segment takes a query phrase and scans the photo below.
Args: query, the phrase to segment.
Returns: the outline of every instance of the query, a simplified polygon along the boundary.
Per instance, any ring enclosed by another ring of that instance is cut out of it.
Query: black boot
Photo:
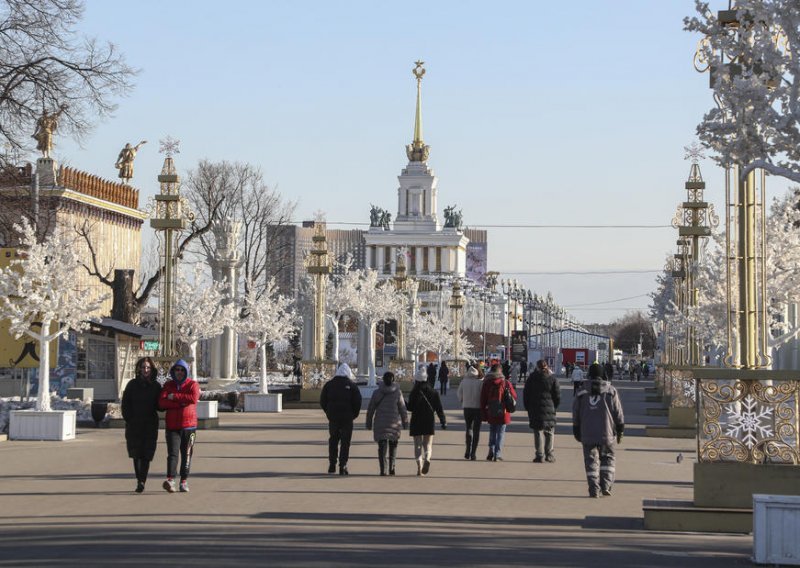
[[[395,466],[396,468],[396,455],[397,451],[398,443],[397,441],[389,441],[389,475],[393,477],[396,473]]]
[[[378,443],[378,455],[380,471],[380,475],[385,477],[386,473],[386,464],[387,444],[387,440],[380,440]]]

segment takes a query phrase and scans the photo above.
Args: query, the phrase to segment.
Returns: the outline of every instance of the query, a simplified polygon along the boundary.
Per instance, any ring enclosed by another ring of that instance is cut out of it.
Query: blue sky
[[[706,76],[693,71],[692,60],[698,37],[682,31],[682,18],[694,11],[694,1],[453,2],[401,3],[397,2],[219,1],[161,2],[142,0],[134,5],[88,0],[82,31],[115,43],[140,72],[132,95],[120,101],[114,117],[99,124],[82,148],[64,138],[56,139],[56,159],[114,180],[116,154],[126,142],[150,141],[137,155],[134,183],[146,195],[155,194],[161,161],[157,141],[169,134],[182,141],[176,164],[184,172],[200,159],[245,161],[257,165],[286,198],[299,201],[298,219],[309,218],[320,208],[331,222],[368,222],[370,202],[397,211],[396,177],[406,162],[404,147],[412,138],[415,85],[411,70],[416,59],[427,61],[423,95],[425,141],[432,146],[429,163],[439,177],[439,209],[457,203],[468,226],[511,224],[624,224],[669,225],[689,171],[683,148],[694,140],[695,126],[713,103]],[[541,293],[549,290],[583,322],[609,321],[634,308],[646,308],[656,274],[534,275],[520,273],[660,269],[675,246],[675,229],[491,229],[489,235],[489,266]],[[700,163],[708,186],[707,197],[723,215],[722,172],[707,160]],[[787,184],[772,181],[769,194],[784,190]]]

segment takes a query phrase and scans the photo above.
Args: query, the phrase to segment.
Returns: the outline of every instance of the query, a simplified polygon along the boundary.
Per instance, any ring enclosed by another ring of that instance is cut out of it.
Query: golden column
[[[692,162],[688,179],[685,183],[687,194],[686,200],[678,206],[672,225],[678,229],[681,239],[680,243],[685,247],[683,265],[684,272],[683,283],[682,313],[686,316],[698,306],[699,290],[696,283],[696,268],[700,260],[701,242],[711,235],[711,228],[719,224],[712,204],[705,202],[703,194],[705,187],[699,165],[699,158],[704,157],[700,146],[694,144],[686,148],[686,159],[691,158]],[[687,352],[683,363],[692,366],[702,365],[701,350],[694,326],[687,322],[686,335],[686,346]]]
[[[155,206],[150,224],[153,229],[163,232],[162,243],[162,262],[161,266],[162,278],[161,293],[159,297],[159,355],[157,359],[162,368],[174,362],[177,357],[177,350],[175,345],[173,308],[174,300],[174,287],[176,280],[177,258],[178,249],[177,240],[187,226],[187,221],[194,221],[194,215],[188,208],[185,198],[180,195],[180,179],[176,172],[173,155],[179,152],[179,141],[168,137],[160,141],[159,152],[166,155],[158,180],[160,185],[160,193],[155,196]]]
[[[303,388],[309,388],[320,389],[325,381],[332,377],[335,370],[335,363],[325,359],[325,313],[327,277],[332,271],[332,265],[329,251],[327,247],[326,223],[319,215],[314,224],[314,234],[312,238],[312,248],[305,260],[307,271],[313,281],[314,297],[314,316],[312,336],[312,359],[302,362],[303,378]]]
[[[464,298],[460,282],[457,278],[454,282],[449,307],[451,308],[453,316],[453,354],[451,374],[457,377],[463,377],[466,369],[465,362],[460,356],[460,341],[461,315],[464,305]]]
[[[395,376],[398,381],[413,380],[414,368],[414,361],[408,357],[406,339],[407,320],[409,309],[414,309],[413,297],[416,293],[417,283],[407,277],[406,259],[405,252],[401,252],[398,256],[395,270],[394,283],[397,290],[409,302],[397,319],[397,356],[389,362],[389,369]]]

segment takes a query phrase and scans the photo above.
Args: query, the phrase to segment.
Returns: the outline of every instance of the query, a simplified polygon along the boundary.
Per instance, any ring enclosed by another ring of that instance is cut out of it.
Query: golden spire
[[[413,162],[427,162],[429,154],[429,146],[425,145],[423,139],[422,114],[421,91],[421,81],[426,71],[423,66],[425,61],[419,60],[415,62],[415,67],[412,71],[417,81],[417,88],[416,111],[414,127],[414,136],[412,144],[406,146],[408,159]]]

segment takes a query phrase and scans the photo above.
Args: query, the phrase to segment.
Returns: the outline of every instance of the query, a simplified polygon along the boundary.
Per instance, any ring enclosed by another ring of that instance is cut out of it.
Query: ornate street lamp
[[[318,215],[314,225],[314,234],[312,238],[312,247],[305,259],[306,269],[313,282],[314,296],[314,315],[312,335],[312,358],[302,362],[302,370],[303,388],[321,389],[325,381],[334,376],[336,363],[325,359],[325,319],[324,314],[326,299],[326,281],[332,270],[332,264],[330,254],[327,247],[326,224],[322,216]]]
[[[406,344],[407,319],[409,309],[413,310],[418,284],[414,279],[408,279],[405,258],[405,253],[400,253],[397,258],[394,282],[396,289],[408,302],[404,310],[397,319],[397,356],[389,362],[389,370],[394,374],[398,381],[413,380],[414,369],[415,365],[414,360],[408,356]]]
[[[159,349],[156,361],[164,373],[177,357],[175,341],[173,308],[174,302],[178,249],[177,240],[189,222],[194,220],[194,215],[189,209],[185,198],[180,193],[180,179],[176,171],[173,155],[179,153],[179,141],[168,137],[160,141],[159,152],[165,154],[161,172],[157,178],[160,185],[160,192],[155,197],[155,205],[150,224],[153,229],[162,233],[160,240],[162,244],[161,264],[162,278],[161,292],[159,296]]]
[[[464,298],[460,281],[455,279],[453,285],[449,306],[452,311],[453,319],[453,359],[451,362],[451,373],[458,377],[463,377],[464,375],[466,361],[460,357],[461,321],[461,313],[464,306]]]

